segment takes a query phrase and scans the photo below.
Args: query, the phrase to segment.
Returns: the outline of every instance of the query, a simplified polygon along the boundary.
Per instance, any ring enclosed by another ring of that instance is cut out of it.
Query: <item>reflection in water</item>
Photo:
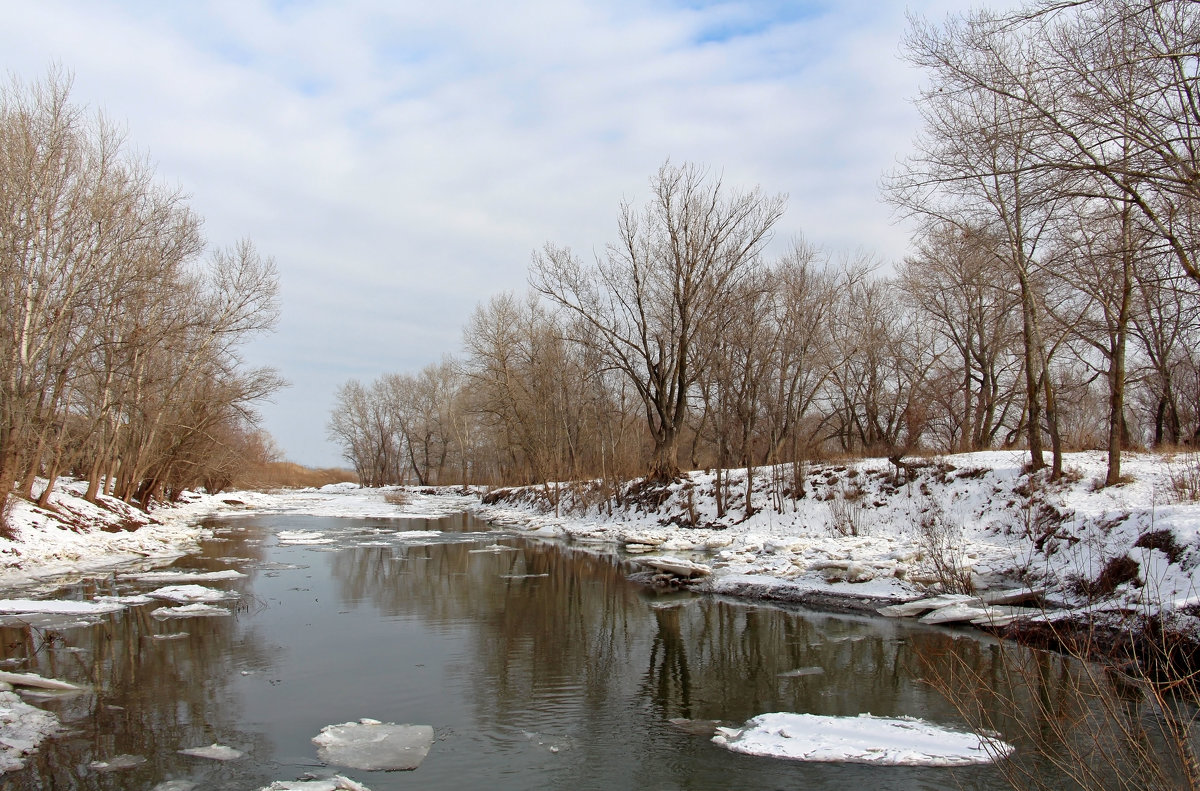
[[[85,693],[47,697],[36,704],[56,713],[67,730],[29,759],[25,770],[3,776],[4,789],[149,788],[163,779],[190,776],[211,788],[243,788],[257,776],[215,761],[198,767],[196,760],[177,754],[176,749],[222,742],[259,748],[265,735],[240,727],[238,702],[230,687],[232,656],[259,654],[261,649],[253,635],[240,633],[237,618],[210,618],[161,622],[150,616],[151,606],[132,607],[109,616],[94,625],[56,629],[0,627],[0,644],[9,666],[86,685]],[[95,595],[132,593],[133,589],[110,578],[80,582],[59,592],[59,597],[88,599]],[[100,776],[87,768],[90,762],[107,760],[122,754],[142,755],[148,761],[135,769]],[[214,572],[229,566],[213,557],[225,553],[228,543],[212,543],[205,552],[178,564],[189,569]],[[245,598],[225,605],[246,614],[252,601]],[[253,558],[260,547],[243,544],[238,553]],[[242,591],[249,586],[238,580],[227,588]]]
[[[345,773],[377,791],[406,788],[705,789],[754,788],[829,789],[867,783],[879,789],[1004,788],[994,767],[947,770],[785,762],[731,753],[667,722],[674,718],[739,722],[770,711],[921,716],[943,724],[963,724],[962,717],[922,680],[921,657],[949,645],[970,647],[972,665],[1001,685],[995,644],[954,638],[952,631],[888,619],[839,616],[680,594],[658,596],[629,583],[619,557],[490,532],[466,516],[445,520],[351,520],[275,516],[221,520],[228,538],[181,564],[208,570],[239,566],[252,576],[223,586],[242,592],[234,617],[159,623],[145,607],[131,608],[94,626],[64,631],[52,640],[28,629],[0,628],[4,654],[26,670],[93,685],[89,693],[48,703],[73,730],[3,782],[15,790],[148,788],[165,779],[189,778],[205,789],[248,789],[322,770],[310,740],[324,725],[365,717],[433,725],[439,740],[416,773]],[[245,750],[249,756],[228,765],[179,755],[176,750],[215,742]],[[144,755],[149,763],[129,772],[98,776],[86,764],[122,753]],[[270,534],[279,530],[322,530],[336,542],[325,546],[278,546]],[[114,591],[110,580],[76,587],[74,596]],[[396,529],[442,531],[440,538],[407,538]],[[155,640],[154,635],[185,631],[182,640]],[[1066,681],[1057,677],[1046,683],[1046,695]]]

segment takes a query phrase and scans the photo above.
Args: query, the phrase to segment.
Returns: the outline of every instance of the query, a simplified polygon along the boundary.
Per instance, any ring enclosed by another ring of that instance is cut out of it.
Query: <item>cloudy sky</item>
[[[311,465],[338,465],[341,452],[325,438],[335,387],[353,377],[367,382],[384,372],[415,370],[461,348],[461,328],[474,305],[503,290],[524,291],[531,251],[550,240],[588,255],[613,239],[620,200],[642,201],[651,175],[667,159],[705,164],[729,183],[789,194],[789,210],[777,228],[777,247],[799,234],[833,251],[865,250],[889,262],[905,254],[908,231],[879,199],[879,178],[908,148],[918,125],[910,101],[922,76],[898,59],[907,10],[935,19],[968,6],[967,0],[868,0],[709,2],[702,0],[317,1],[83,2],[0,0],[0,49],[5,69],[24,80],[38,79],[55,62],[74,73],[73,98],[126,125],[131,143],[156,163],[161,179],[187,191],[214,247],[247,237],[278,263],[283,310],[278,332],[246,349],[249,362],[276,366],[292,384],[261,409],[266,427],[290,459]]]

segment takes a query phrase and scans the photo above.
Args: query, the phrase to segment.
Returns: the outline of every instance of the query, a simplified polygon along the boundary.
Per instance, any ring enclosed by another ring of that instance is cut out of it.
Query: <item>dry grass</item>
[[[330,484],[350,481],[358,482],[357,476],[352,470],[341,468],[311,468],[292,462],[268,462],[249,471],[241,478],[234,483],[235,488],[258,490],[265,490],[283,488],[296,488],[319,487]]]
[[[1192,452],[1171,456],[1170,467],[1171,490],[1174,501],[1178,503],[1200,501],[1200,454]]]
[[[1134,617],[1127,623],[1103,625],[1050,623],[1039,626],[1044,633],[1025,633],[1022,638],[1053,646],[1057,651],[1025,649],[1007,641],[987,648],[967,640],[952,640],[920,657],[922,677],[948,699],[979,734],[1000,732],[1018,747],[1016,754],[995,764],[1003,777],[1013,789],[1200,789],[1196,723],[1200,689],[1194,668],[1194,645],[1182,645],[1160,620]]]

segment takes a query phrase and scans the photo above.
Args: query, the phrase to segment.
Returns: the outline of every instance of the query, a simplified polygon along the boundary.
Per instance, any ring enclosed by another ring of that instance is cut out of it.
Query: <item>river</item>
[[[630,582],[616,550],[583,549],[496,532],[466,514],[437,520],[384,520],[283,516],[236,516],[212,520],[215,537],[174,567],[191,571],[238,569],[247,577],[209,584],[236,592],[232,616],[160,621],[150,613],[159,603],[134,606],[85,626],[49,622],[33,628],[8,620],[0,628],[4,669],[35,672],[88,685],[86,693],[38,701],[61,717],[67,732],[43,745],[24,770],[0,776],[3,789],[150,789],[167,780],[193,781],[198,789],[257,789],[274,781],[332,774],[318,759],[312,739],[325,725],[363,719],[432,725],[437,738],[425,762],[413,772],[339,771],[374,790],[419,789],[994,789],[1006,787],[994,767],[928,768],[798,762],[735,754],[670,721],[677,718],[741,722],[760,713],[786,711],[836,715],[909,715],[964,728],[959,714],[922,678],[922,658],[963,647],[979,666],[995,660],[996,644],[957,631],[876,617],[855,617],[687,594],[660,595]],[[160,584],[111,574],[64,581],[55,596],[77,598],[152,590]],[[215,743],[235,747],[246,757],[226,762],[183,755],[177,750]],[[146,758],[139,766],[106,774],[88,766],[124,754]],[[281,543],[280,531],[308,531],[308,543]]]

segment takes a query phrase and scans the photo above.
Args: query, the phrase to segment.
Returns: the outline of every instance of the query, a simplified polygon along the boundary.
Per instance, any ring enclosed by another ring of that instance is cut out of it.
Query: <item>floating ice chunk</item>
[[[518,548],[494,543],[493,544],[477,549],[468,550],[469,553],[496,553],[518,551]]]
[[[855,717],[838,717],[790,713],[768,713],[751,719],[740,729],[718,728],[713,742],[728,749],[749,754],[806,761],[863,763],[883,765],[952,766],[987,763],[1012,751],[1012,746],[999,740],[984,739],[973,733],[953,730],[918,719],[906,717],[888,718],[862,714]]]
[[[258,791],[370,791],[367,787],[341,775],[336,775],[330,778],[292,781],[276,781]]]
[[[64,631],[72,629],[91,627],[101,622],[101,616],[86,616],[67,614],[26,613],[14,615],[0,615],[0,626],[20,628],[32,627],[36,629],[55,631]]]
[[[500,575],[501,579],[519,580],[524,579],[539,578],[550,577],[549,573],[529,573],[527,574],[514,574]]]
[[[434,734],[431,726],[387,723],[364,718],[357,723],[351,722],[327,726],[312,740],[318,747],[318,753],[322,760],[330,763],[368,771],[385,770],[412,770],[417,768],[426,756],[433,743]]]
[[[0,671],[0,681],[16,686],[62,691],[75,691],[81,689],[77,685],[55,679],[49,679],[33,673],[16,673]]]
[[[971,603],[978,606],[983,602],[977,597],[964,594],[946,594],[938,596],[931,597],[879,608],[878,613],[890,617],[910,617],[919,615],[926,612],[958,604]]]
[[[131,579],[147,582],[158,582],[162,583],[175,582],[185,583],[190,582],[225,580],[243,578],[245,574],[234,569],[227,569],[223,571],[207,572],[165,571],[140,573],[122,576]]]
[[[5,599],[0,601],[0,613],[11,614],[38,613],[72,615],[94,615],[111,613],[125,609],[124,604],[113,602],[97,602],[21,599]]]
[[[662,556],[660,557],[651,557],[639,558],[637,562],[653,569],[686,578],[707,576],[713,572],[710,567],[681,558],[670,556]]]
[[[963,602],[936,609],[920,617],[919,622],[930,624],[939,624],[971,621],[988,616],[991,612],[991,608],[971,602]]]
[[[150,597],[182,604],[189,603],[218,601],[237,597],[236,593],[216,589],[196,584],[183,584],[163,587],[151,592]]]
[[[198,783],[188,780],[175,779],[162,782],[154,786],[150,791],[193,791],[198,787]]]
[[[161,634],[153,634],[149,636],[154,640],[164,641],[179,640],[188,637],[189,633],[185,631]]]
[[[93,597],[95,602],[102,603],[109,603],[130,606],[143,605],[155,600],[146,594],[132,594],[121,596],[112,596],[102,595]]]
[[[25,703],[16,693],[9,691],[0,691],[0,774],[24,768],[24,757],[33,752],[44,739],[58,730],[59,722],[56,715]]]
[[[326,537],[321,531],[280,531],[277,535],[277,539],[280,544],[295,545],[316,545],[333,543],[334,539]]]
[[[126,754],[120,754],[106,761],[93,761],[88,764],[89,768],[99,772],[109,772],[125,770],[135,768],[147,762],[145,757]]]
[[[162,607],[155,610],[150,614],[157,619],[201,617],[220,617],[232,615],[230,609],[208,604],[199,603],[174,607]]]
[[[244,756],[244,752],[228,746],[215,743],[211,745],[193,748],[181,749],[177,751],[180,754],[223,761],[229,761],[238,759]]]
[[[411,530],[409,531],[400,531],[395,534],[397,538],[405,540],[436,538],[442,535],[440,531],[426,530]]]

